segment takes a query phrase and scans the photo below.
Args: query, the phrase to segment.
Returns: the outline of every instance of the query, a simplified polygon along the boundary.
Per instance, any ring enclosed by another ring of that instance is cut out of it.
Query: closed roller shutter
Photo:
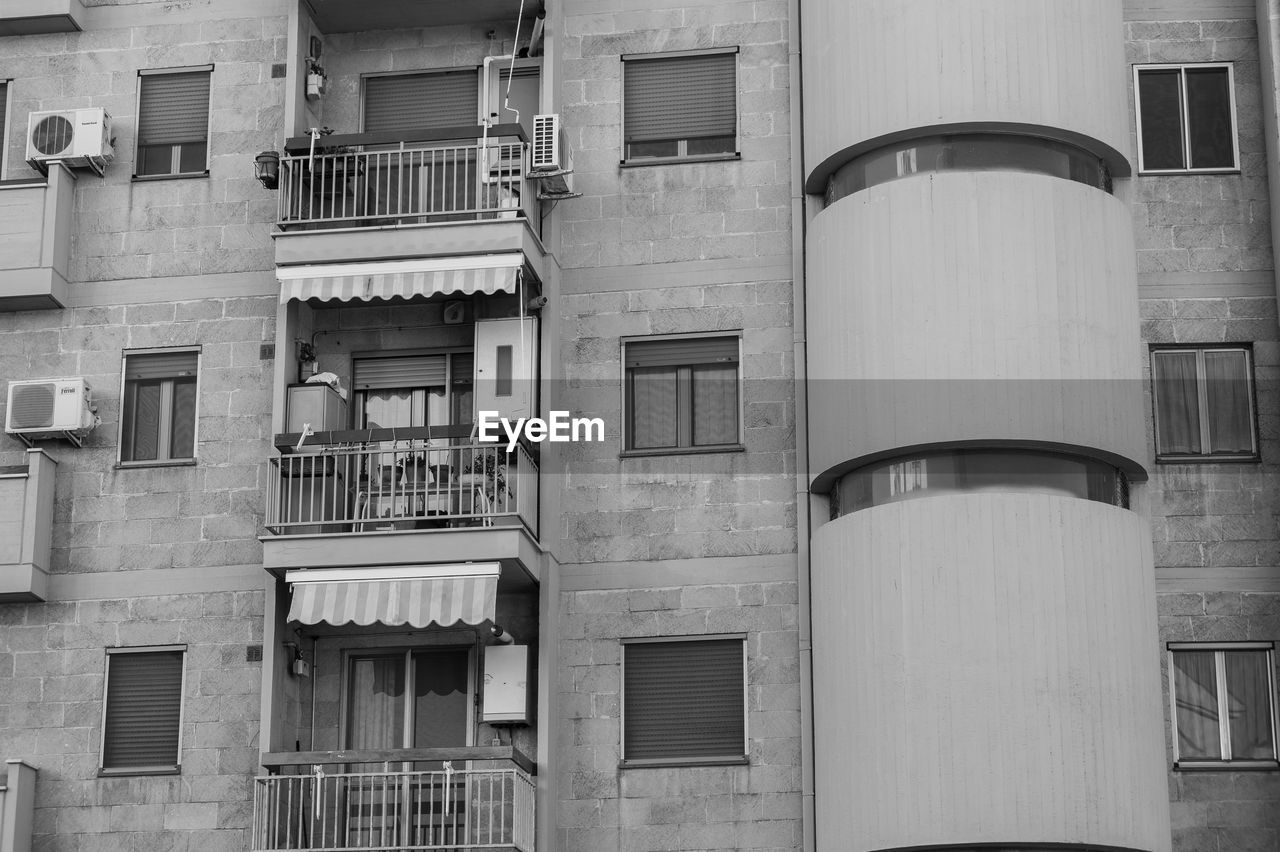
[[[476,71],[462,71],[368,77],[364,83],[364,132],[406,131],[440,127],[475,126],[478,121],[478,78]]]
[[[138,653],[114,653],[109,655],[103,753],[103,769],[178,767],[179,761],[178,750],[182,695],[183,651],[174,650]]]
[[[627,643],[624,647],[624,760],[741,760],[746,756],[744,688],[744,641],[738,638],[691,641]]]
[[[736,136],[736,55],[731,52],[705,55],[628,59],[624,68],[624,125],[626,142],[637,142],[729,136]]]
[[[146,74],[142,76],[138,122],[138,142],[140,146],[181,144],[206,141],[208,135],[210,115],[210,70],[199,71],[169,74]]]

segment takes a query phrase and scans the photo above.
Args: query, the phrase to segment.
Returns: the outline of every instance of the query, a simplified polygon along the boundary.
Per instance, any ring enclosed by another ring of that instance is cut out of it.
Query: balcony
[[[86,12],[82,0],[6,0],[0,7],[0,36],[30,35],[81,31]]]
[[[280,163],[278,231],[275,236],[277,266],[523,252],[539,280],[545,280],[542,268],[544,252],[537,231],[536,182],[528,180],[528,143],[519,125],[498,125],[487,138],[475,127],[429,129],[413,134],[381,133],[320,136],[290,139]]]
[[[454,0],[417,0],[411,4],[399,0],[311,0],[307,5],[314,16],[315,23],[324,33],[361,32],[390,29],[398,30],[420,27],[445,26],[512,21],[520,10],[520,0],[470,0],[462,4]]]
[[[525,755],[511,747],[290,753],[263,754],[262,763],[271,773],[255,779],[251,850],[255,852],[366,850],[469,850],[488,849],[533,852],[535,832],[534,765]],[[279,774],[288,767],[307,774]],[[380,769],[359,769],[370,765],[382,764]]]
[[[60,308],[66,304],[68,293],[67,281],[73,223],[75,175],[62,165],[51,165],[47,179],[0,181],[0,311],[18,311]]]
[[[0,467],[0,603],[41,601],[48,600],[49,563],[53,517],[56,461],[39,449],[28,450],[27,466]]]
[[[497,561],[533,571],[538,535],[538,465],[523,445],[508,454],[505,444],[471,443],[469,438],[448,438],[451,429],[406,428],[323,432],[308,437],[298,453],[299,434],[277,436],[282,455],[270,460],[264,557],[267,569],[278,570],[369,565],[374,542],[377,564],[421,562],[425,536],[430,536],[433,562]]]

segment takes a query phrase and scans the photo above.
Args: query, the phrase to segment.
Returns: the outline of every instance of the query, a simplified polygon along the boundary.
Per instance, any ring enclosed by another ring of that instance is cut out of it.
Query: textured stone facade
[[[192,20],[179,8],[145,3],[150,11],[146,25],[105,28],[67,34],[0,37],[0,77],[10,77],[11,116],[26,129],[25,117],[32,111],[91,107],[103,107],[111,116],[116,160],[101,179],[82,172],[76,187],[76,228],[72,246],[71,280],[88,282],[271,269],[273,258],[268,225],[275,220],[277,199],[252,178],[253,155],[277,146],[283,119],[284,80],[272,77],[272,65],[285,61],[286,19],[257,17],[221,20]],[[213,64],[210,80],[211,127],[208,177],[175,180],[133,181],[139,70],[192,67]],[[9,178],[37,177],[25,163],[25,133],[8,133]]]
[[[559,756],[556,848],[565,852],[622,852],[626,850],[670,850],[797,849],[801,843],[799,657],[796,628],[799,604],[794,583],[697,585],[693,581],[683,587],[575,592],[561,595],[560,648],[555,681],[561,707],[555,726]],[[747,727],[750,765],[619,769],[621,733],[621,638],[689,636],[745,632],[747,655]]]
[[[1232,62],[1234,69],[1241,175],[1182,175],[1140,178],[1134,182],[1132,203],[1140,273],[1182,272],[1207,273],[1270,270],[1272,266],[1270,216],[1265,145],[1263,135],[1256,23],[1251,19],[1133,22],[1127,25],[1127,57],[1133,64]]]

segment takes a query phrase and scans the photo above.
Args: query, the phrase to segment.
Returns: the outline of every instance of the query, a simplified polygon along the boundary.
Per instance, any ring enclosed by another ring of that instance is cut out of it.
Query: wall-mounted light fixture
[[[265,151],[256,155],[254,168],[256,177],[266,189],[273,190],[278,187],[280,162],[280,154],[274,151]]]

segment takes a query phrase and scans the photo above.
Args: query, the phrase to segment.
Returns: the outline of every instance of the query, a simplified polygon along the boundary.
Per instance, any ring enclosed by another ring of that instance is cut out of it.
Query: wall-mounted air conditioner
[[[83,377],[57,379],[12,381],[8,385],[5,431],[17,437],[29,446],[35,440],[51,438],[63,438],[79,446],[84,438],[100,421],[94,411],[91,394],[91,388]]]
[[[540,197],[559,198],[573,196],[572,173],[573,169],[571,153],[559,114],[541,114],[534,117],[531,172],[530,177],[541,181]]]
[[[35,112],[30,113],[27,138],[27,161],[32,167],[44,171],[50,161],[61,161],[70,167],[89,167],[99,174],[114,157],[111,136],[111,117],[102,107],[64,110]]]

